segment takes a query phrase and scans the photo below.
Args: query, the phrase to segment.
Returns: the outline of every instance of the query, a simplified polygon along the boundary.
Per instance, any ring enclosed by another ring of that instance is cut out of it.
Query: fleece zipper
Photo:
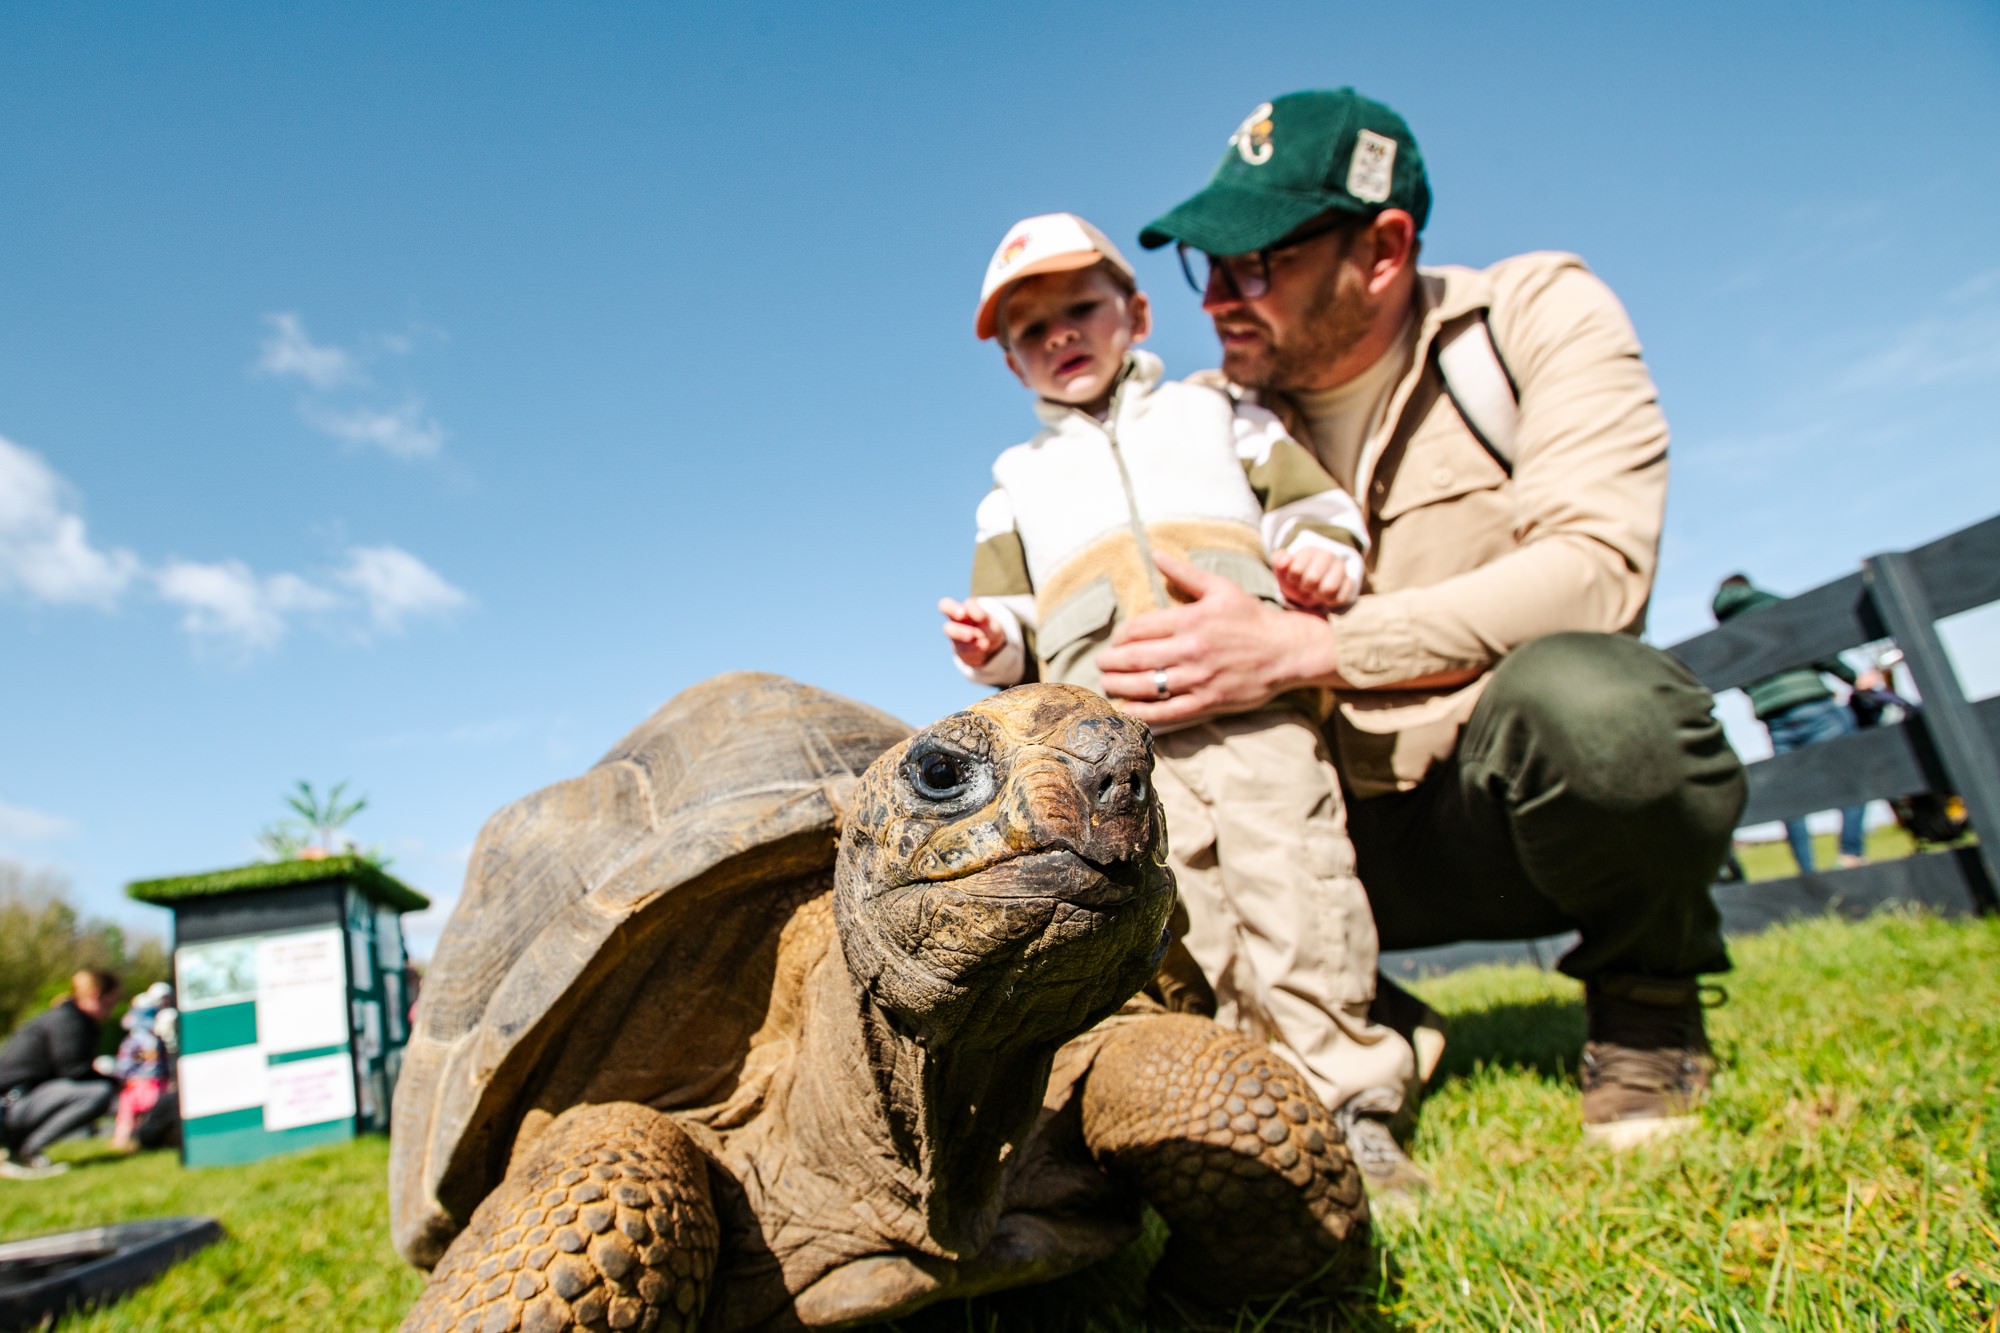
[[[1129,472],[1118,443],[1117,432],[1118,418],[1135,366],[1129,359],[1108,408],[1102,427],[1123,488],[1129,521],[1137,550],[1148,576],[1156,607],[1165,608],[1172,605],[1164,580],[1155,562],[1150,543],[1140,516]]]

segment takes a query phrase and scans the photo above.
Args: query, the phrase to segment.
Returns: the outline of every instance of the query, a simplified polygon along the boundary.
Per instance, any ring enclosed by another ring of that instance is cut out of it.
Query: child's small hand
[[[946,597],[937,606],[946,619],[943,628],[946,637],[951,640],[953,652],[968,667],[976,669],[985,666],[1005,644],[1005,635],[989,613],[976,600],[962,603]]]
[[[1343,560],[1333,552],[1321,546],[1303,546],[1278,551],[1272,558],[1272,568],[1287,603],[1301,609],[1323,613],[1344,609],[1358,592]]]

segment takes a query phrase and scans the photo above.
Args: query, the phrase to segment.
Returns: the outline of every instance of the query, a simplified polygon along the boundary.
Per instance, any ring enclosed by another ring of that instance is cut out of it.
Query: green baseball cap
[[[1141,246],[1152,250],[1177,240],[1212,254],[1240,254],[1266,248],[1311,219],[1333,210],[1367,215],[1389,207],[1410,212],[1419,233],[1428,219],[1430,193],[1422,157],[1405,121],[1393,110],[1348,88],[1290,93],[1256,107],[1230,136],[1227,150],[1206,187],[1141,231]]]

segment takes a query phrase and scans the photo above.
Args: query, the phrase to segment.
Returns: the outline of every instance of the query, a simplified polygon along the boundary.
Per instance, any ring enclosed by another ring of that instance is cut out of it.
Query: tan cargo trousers
[[[1414,1073],[1415,1055],[1402,1036],[1367,1019],[1377,971],[1378,941],[1369,902],[1356,873],[1339,783],[1317,728],[1295,712],[1273,711],[1217,718],[1155,737],[1155,784],[1166,816],[1170,859],[1190,922],[1184,944],[1215,992],[1218,1022],[1267,1042],[1296,1066],[1330,1109],[1366,1091],[1371,1113],[1395,1111]]]

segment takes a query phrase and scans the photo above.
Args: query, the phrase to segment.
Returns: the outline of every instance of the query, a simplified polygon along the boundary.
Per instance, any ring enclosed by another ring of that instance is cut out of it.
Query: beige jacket
[[[1359,460],[1354,491],[1366,511],[1368,590],[1336,624],[1342,675],[1354,688],[1340,691],[1327,730],[1354,795],[1365,797],[1413,787],[1453,749],[1494,665],[1510,650],[1538,636],[1569,630],[1640,633],[1656,567],[1667,482],[1667,428],[1631,322],[1614,294],[1572,254],[1525,254],[1480,270],[1454,267],[1420,270],[1418,342],[1411,369],[1391,395],[1386,421]],[[1511,476],[1470,431],[1442,387],[1433,347],[1440,331],[1483,310],[1520,400]],[[1467,670],[1481,673],[1467,684],[1443,689],[1398,689],[1399,682]],[[1305,423],[1294,405],[1273,394],[1266,402],[1307,442]]]

